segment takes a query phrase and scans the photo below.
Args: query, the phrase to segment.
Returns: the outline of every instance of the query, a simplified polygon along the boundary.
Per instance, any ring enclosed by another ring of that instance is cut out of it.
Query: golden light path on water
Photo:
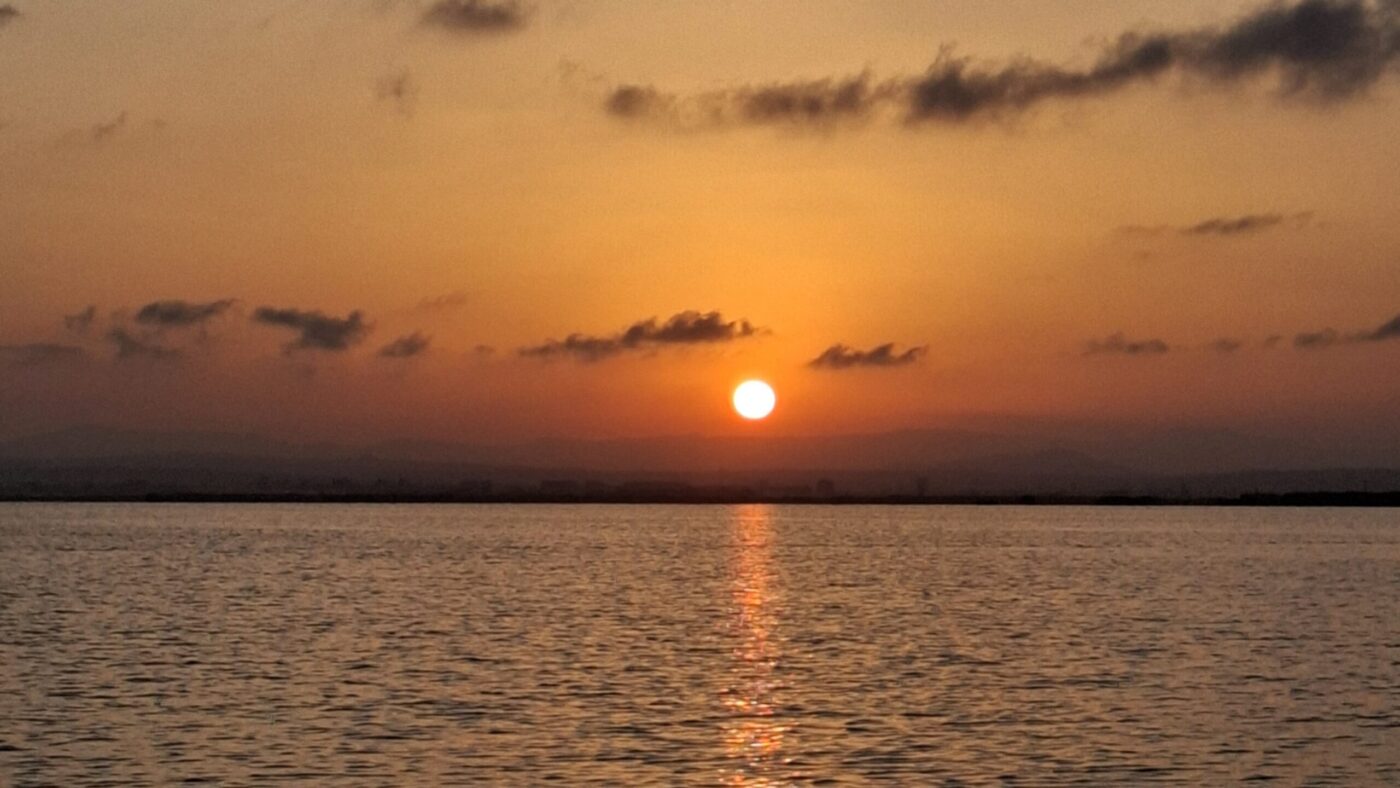
[[[777,673],[781,655],[777,610],[778,590],[772,567],[772,514],[769,506],[749,505],[736,508],[732,524],[732,617],[729,625],[735,642],[728,686],[722,691],[722,702],[730,714],[723,724],[723,736],[730,765],[723,777],[724,784],[750,786],[786,785],[795,775],[788,770],[790,760],[783,752],[784,741],[791,728],[781,716],[780,693],[787,688]]]

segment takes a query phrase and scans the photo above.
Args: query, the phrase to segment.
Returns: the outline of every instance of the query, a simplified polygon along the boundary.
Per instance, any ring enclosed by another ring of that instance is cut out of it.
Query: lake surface
[[[1274,778],[1277,784],[1400,785],[1400,510],[876,507],[157,505],[0,504],[0,785],[271,784],[601,783],[777,785],[818,781],[907,784],[1215,784]]]

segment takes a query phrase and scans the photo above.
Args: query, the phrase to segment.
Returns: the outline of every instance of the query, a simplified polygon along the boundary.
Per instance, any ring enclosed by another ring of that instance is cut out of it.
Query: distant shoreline
[[[1087,496],[1023,495],[912,496],[902,495],[874,496],[851,496],[669,495],[558,495],[536,494],[469,495],[416,494],[252,493],[159,493],[77,495],[17,494],[13,492],[0,493],[0,502],[97,503],[179,503],[412,504],[542,504],[729,505],[752,504],[848,506],[1059,506],[1162,507],[1207,506],[1223,507],[1345,507],[1400,508],[1400,491],[1376,492],[1342,491],[1316,491],[1269,494],[1250,494],[1227,497],[1180,497],[1117,495]]]

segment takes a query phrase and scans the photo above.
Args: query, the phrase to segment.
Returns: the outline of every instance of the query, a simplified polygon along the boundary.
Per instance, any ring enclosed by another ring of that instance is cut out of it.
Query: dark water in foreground
[[[779,784],[823,780],[909,784],[1215,784],[1276,777],[1276,784],[1400,785],[1400,512],[1383,510],[786,507],[74,505],[0,505],[0,785],[166,784],[189,780],[234,784],[285,782],[397,785],[446,783]]]

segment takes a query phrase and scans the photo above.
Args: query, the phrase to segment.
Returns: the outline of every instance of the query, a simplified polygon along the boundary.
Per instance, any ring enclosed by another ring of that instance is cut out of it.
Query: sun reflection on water
[[[769,506],[751,505],[736,508],[732,523],[732,614],[729,627],[734,643],[728,684],[720,697],[728,713],[723,724],[724,745],[729,761],[723,781],[729,785],[766,786],[787,784],[792,776],[788,769],[790,759],[783,756],[784,739],[792,728],[783,719],[779,697],[786,686],[780,679],[781,640],[777,635],[777,590],[772,567],[772,514]]]

